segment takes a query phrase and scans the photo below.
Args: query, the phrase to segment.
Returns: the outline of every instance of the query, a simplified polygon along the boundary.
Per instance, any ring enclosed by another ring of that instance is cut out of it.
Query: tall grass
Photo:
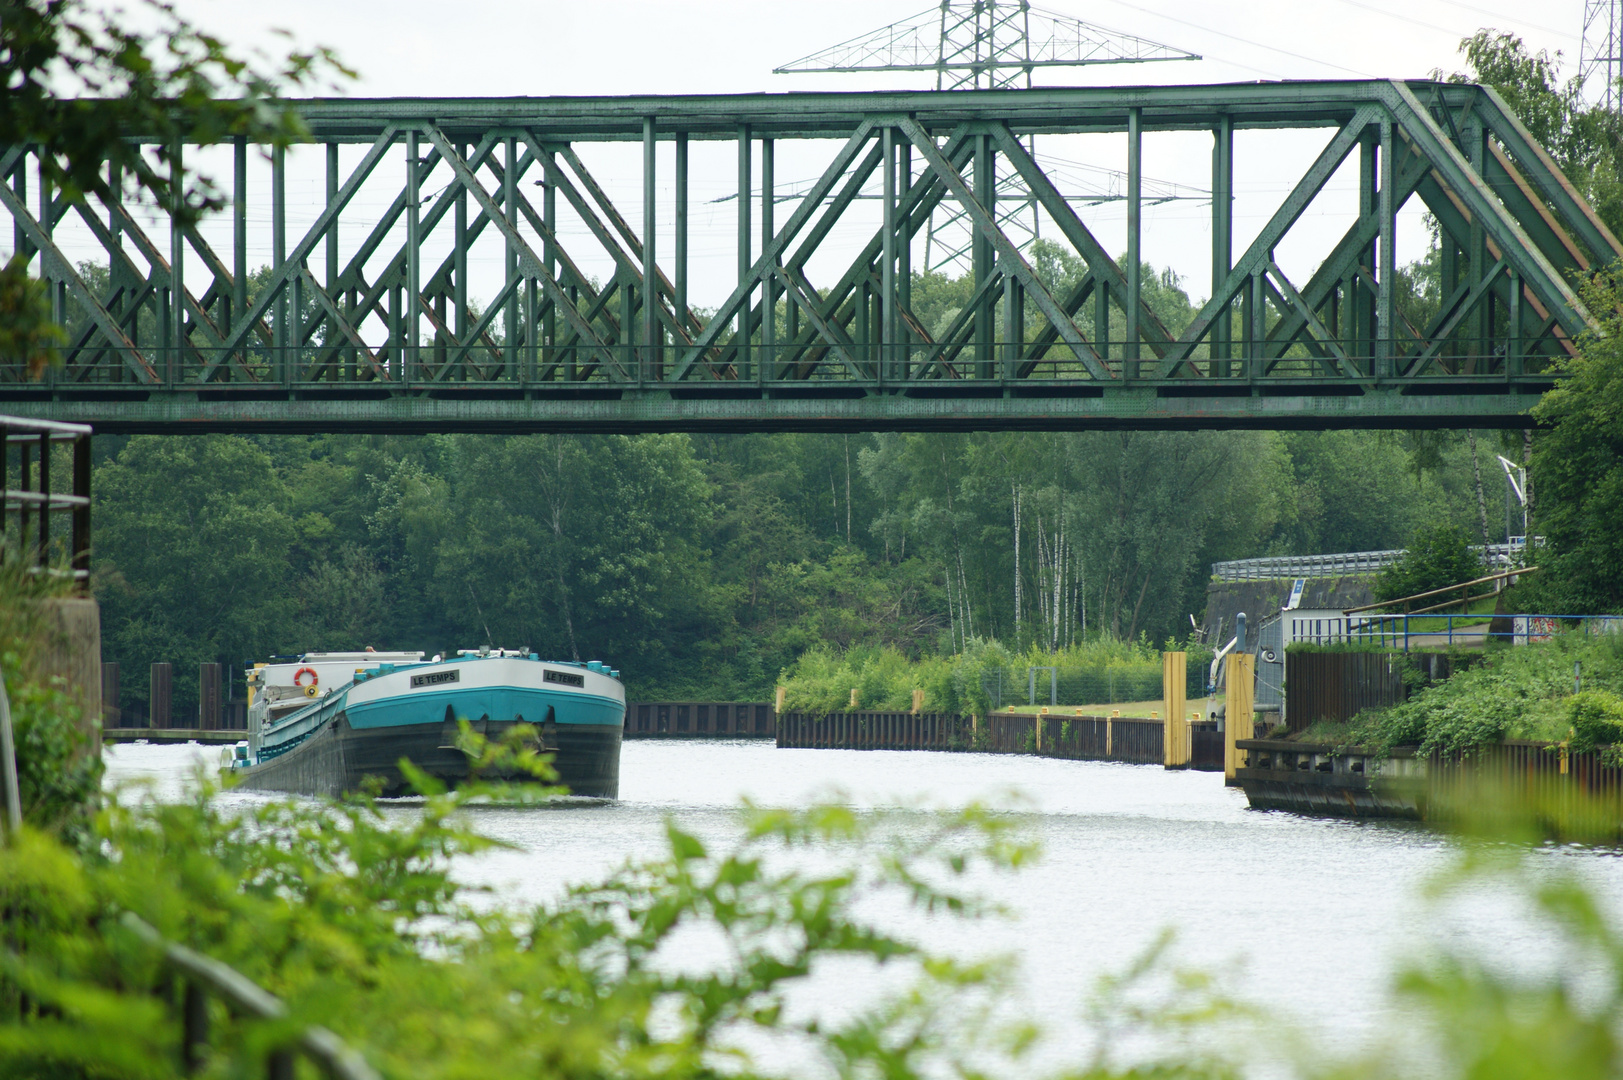
[[[850,709],[852,689],[856,689],[858,708],[867,711],[904,711],[911,708],[914,689],[923,690],[925,712],[987,713],[997,704],[1019,704],[1027,701],[1032,668],[1058,668],[1060,704],[1077,705],[1152,699],[1161,694],[1161,650],[1150,644],[1099,637],[1051,653],[1037,647],[1018,653],[998,641],[973,639],[962,653],[911,660],[894,648],[853,648],[843,651],[822,646],[808,651],[782,673],[786,711],[826,712]],[[1209,650],[1191,645],[1188,665],[1197,678],[1211,658]],[[1050,691],[1048,672],[1037,671],[1037,701],[1047,703]],[[1001,701],[994,702],[1001,681]]]

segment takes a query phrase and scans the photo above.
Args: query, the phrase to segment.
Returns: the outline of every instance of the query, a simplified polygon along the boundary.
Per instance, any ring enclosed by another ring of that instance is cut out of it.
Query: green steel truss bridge
[[[1593,320],[1577,294],[1581,275],[1618,257],[1619,245],[1494,92],[1472,85],[1371,81],[1119,88],[621,98],[312,100],[301,104],[316,143],[326,146],[325,200],[309,227],[289,232],[286,154],[272,152],[270,183],[249,189],[247,145],[235,146],[229,251],[147,207],[65,200],[40,186],[32,147],[0,152],[0,199],[71,332],[63,365],[34,383],[19,365],[0,365],[0,411],[127,431],[659,431],[1516,426]],[[1144,300],[1139,264],[1144,132],[1211,132],[1213,295],[1179,334],[1163,326]],[[1026,135],[1118,133],[1128,152],[1126,252],[1119,264],[1021,144]],[[716,141],[737,152],[738,196],[701,244],[736,243],[737,286],[715,312],[689,306],[689,145]],[[1318,128],[1328,142],[1306,169],[1278,176],[1288,193],[1245,251],[1234,251],[1234,132],[1262,128]],[[912,257],[933,209],[945,199],[974,221],[973,294],[947,326],[926,327],[911,306]],[[1019,176],[1088,271],[1078,284],[1051,291],[997,223],[998,176]],[[1425,326],[1404,317],[1397,273],[1396,214],[1417,198],[1441,229],[1441,304]],[[1357,176],[1356,212],[1307,280],[1287,278],[1273,255],[1342,166]],[[576,150],[604,140],[642,145],[641,190],[622,194],[628,217]],[[775,150],[787,140],[824,140],[821,177],[789,199],[775,184]],[[481,311],[469,302],[468,254],[481,237],[499,254],[501,287]],[[95,236],[106,271],[82,273],[57,242],[69,226]],[[831,231],[851,213],[873,224],[865,245],[846,243],[830,273]],[[268,278],[248,262],[250,219],[271,233]]]

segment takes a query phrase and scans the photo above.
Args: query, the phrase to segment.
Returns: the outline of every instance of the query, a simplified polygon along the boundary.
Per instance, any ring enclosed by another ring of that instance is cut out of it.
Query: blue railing
[[[1355,616],[1328,620],[1322,634],[1294,637],[1294,641],[1321,644],[1357,643],[1378,645],[1406,652],[1413,648],[1481,644],[1494,639],[1524,644],[1546,641],[1561,632],[1623,633],[1623,615],[1510,614],[1506,615],[1468,614],[1393,614],[1389,615]],[[1508,620],[1510,629],[1502,629]]]

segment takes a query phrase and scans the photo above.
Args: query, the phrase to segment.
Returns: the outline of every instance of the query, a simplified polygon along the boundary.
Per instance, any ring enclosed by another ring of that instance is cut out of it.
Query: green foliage
[[[1453,524],[1439,523],[1420,528],[1409,542],[1402,557],[1381,571],[1376,580],[1374,590],[1377,599],[1385,601],[1398,599],[1476,579],[1484,574],[1481,556],[1470,549],[1468,536],[1464,530]]]
[[[34,574],[0,550],[0,668],[13,722],[20,798],[25,824],[76,845],[88,842],[90,818],[100,793],[102,762],[93,745],[93,731],[84,724],[80,710],[60,683],[48,675],[43,663],[53,644],[51,623],[44,608],[67,590],[63,579]]]
[[[1452,753],[1465,753],[1510,737],[1558,742],[1566,739],[1571,726],[1574,664],[1580,663],[1585,694],[1598,692],[1607,695],[1623,693],[1623,637],[1615,634],[1590,635],[1580,632],[1559,633],[1550,642],[1491,650],[1480,664],[1422,690],[1398,706],[1363,714],[1353,722],[1351,742],[1376,746],[1417,745],[1423,753],[1436,749]]]
[[[1024,705],[1030,684],[1029,668],[1059,667],[1059,688],[1063,704],[1099,704],[1108,699],[1106,688],[1114,683],[1120,690],[1114,701],[1158,698],[1162,691],[1161,652],[1145,642],[1133,643],[1106,637],[1091,639],[1051,653],[1035,645],[1020,653],[995,640],[972,639],[962,652],[952,656],[927,656],[911,662],[895,649],[808,650],[781,677],[787,711],[828,712],[848,710],[851,690],[857,688],[860,711],[910,711],[914,689],[925,690],[924,712],[986,713],[994,708],[988,688],[1001,678],[1003,705]],[[1201,673],[1210,662],[1211,652],[1190,648],[1187,663],[1190,672]],[[1050,688],[1047,671],[1037,672],[1038,700],[1046,705]]]
[[[1600,748],[1608,748],[1613,759],[1617,758],[1623,749],[1623,698],[1616,693],[1598,689],[1588,689],[1573,695],[1568,701],[1568,717],[1571,727],[1570,748],[1575,751],[1590,751]]]
[[[1545,427],[1536,441],[1533,461],[1536,531],[1544,537],[1546,547],[1535,554],[1541,573],[1531,580],[1526,595],[1543,610],[1563,614],[1623,612],[1623,538],[1615,524],[1623,518],[1623,340],[1623,264],[1616,264],[1587,281],[1583,295],[1587,307],[1600,322],[1600,331],[1581,340],[1579,355],[1563,365],[1567,376],[1543,397],[1533,413]]]
[[[48,179],[70,199],[84,193],[107,194],[106,161],[161,205],[176,205],[180,219],[193,223],[201,213],[225,206],[225,196],[204,177],[184,174],[173,152],[178,143],[211,144],[239,135],[252,142],[285,145],[305,138],[309,132],[292,104],[282,99],[291,91],[331,85],[332,79],[351,75],[328,49],[319,48],[274,59],[234,53],[221,39],[195,28],[165,0],[142,0],[134,14],[123,9],[99,10],[80,0],[8,0],[0,23],[0,51],[6,80],[0,98],[0,145],[38,145]],[[126,139],[135,133],[151,138],[160,168],[154,168],[140,144]]]
[[[452,861],[496,846],[476,832],[474,803],[492,798],[491,789],[426,790],[420,808],[386,811],[368,800],[255,802],[226,810],[206,788],[179,806],[126,800],[102,815],[98,854],[77,856],[31,831],[0,853],[0,904],[7,912],[0,977],[0,1071],[9,1076],[165,1077],[177,1074],[179,1023],[159,992],[166,978],[117,917],[132,911],[167,936],[229,964],[288,1002],[294,1024],[321,1023],[358,1049],[386,1075],[420,1078],[485,1076],[650,1077],[713,1076],[718,1059],[754,1075],[751,1034],[787,1036],[859,1075],[922,1076],[934,1062],[960,1061],[975,1045],[977,1000],[999,986],[1001,965],[967,966],[929,955],[915,942],[880,929],[859,912],[899,902],[941,920],[991,914],[963,881],[990,868],[1018,868],[1032,855],[1009,818],[977,808],[934,817],[929,831],[902,817],[856,813],[842,806],[746,812],[736,841],[717,850],[670,823],[663,856],[630,865],[533,909],[493,909],[487,898],[456,883]],[[912,986],[826,1026],[790,1018],[785,999],[813,969],[838,957],[846,965],[900,969]],[[215,1075],[258,1074],[252,1056],[280,1026],[224,1023],[207,1068]],[[720,945],[714,965],[692,956],[693,935]]]
[[[27,260],[15,254],[0,270],[0,363],[19,363],[26,366],[31,377],[38,377],[55,358],[56,347],[65,341],[65,332],[52,321],[52,310],[48,287],[45,282],[27,275]]]

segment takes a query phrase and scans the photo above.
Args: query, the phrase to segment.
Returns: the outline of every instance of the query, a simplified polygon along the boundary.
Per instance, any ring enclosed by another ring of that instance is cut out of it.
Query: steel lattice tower
[[[1033,7],[1025,0],[942,0],[939,6],[773,69],[776,74],[882,71],[935,72],[937,90],[965,90],[1031,88],[1035,69],[1178,60],[1200,60],[1200,55]],[[931,218],[926,237],[925,269],[938,269],[966,256],[970,247],[965,211],[944,204]],[[1039,236],[1036,199],[1017,177],[999,174],[995,182],[999,222],[1020,234],[1022,251]],[[1035,154],[1034,138],[1028,139],[1029,149]]]
[[[1623,108],[1623,95],[1619,89],[1619,81],[1623,76],[1623,29],[1623,0],[1586,0],[1580,59],[1579,77],[1587,88],[1608,111],[1616,112]],[[1600,75],[1600,87],[1597,94],[1593,78]]]

